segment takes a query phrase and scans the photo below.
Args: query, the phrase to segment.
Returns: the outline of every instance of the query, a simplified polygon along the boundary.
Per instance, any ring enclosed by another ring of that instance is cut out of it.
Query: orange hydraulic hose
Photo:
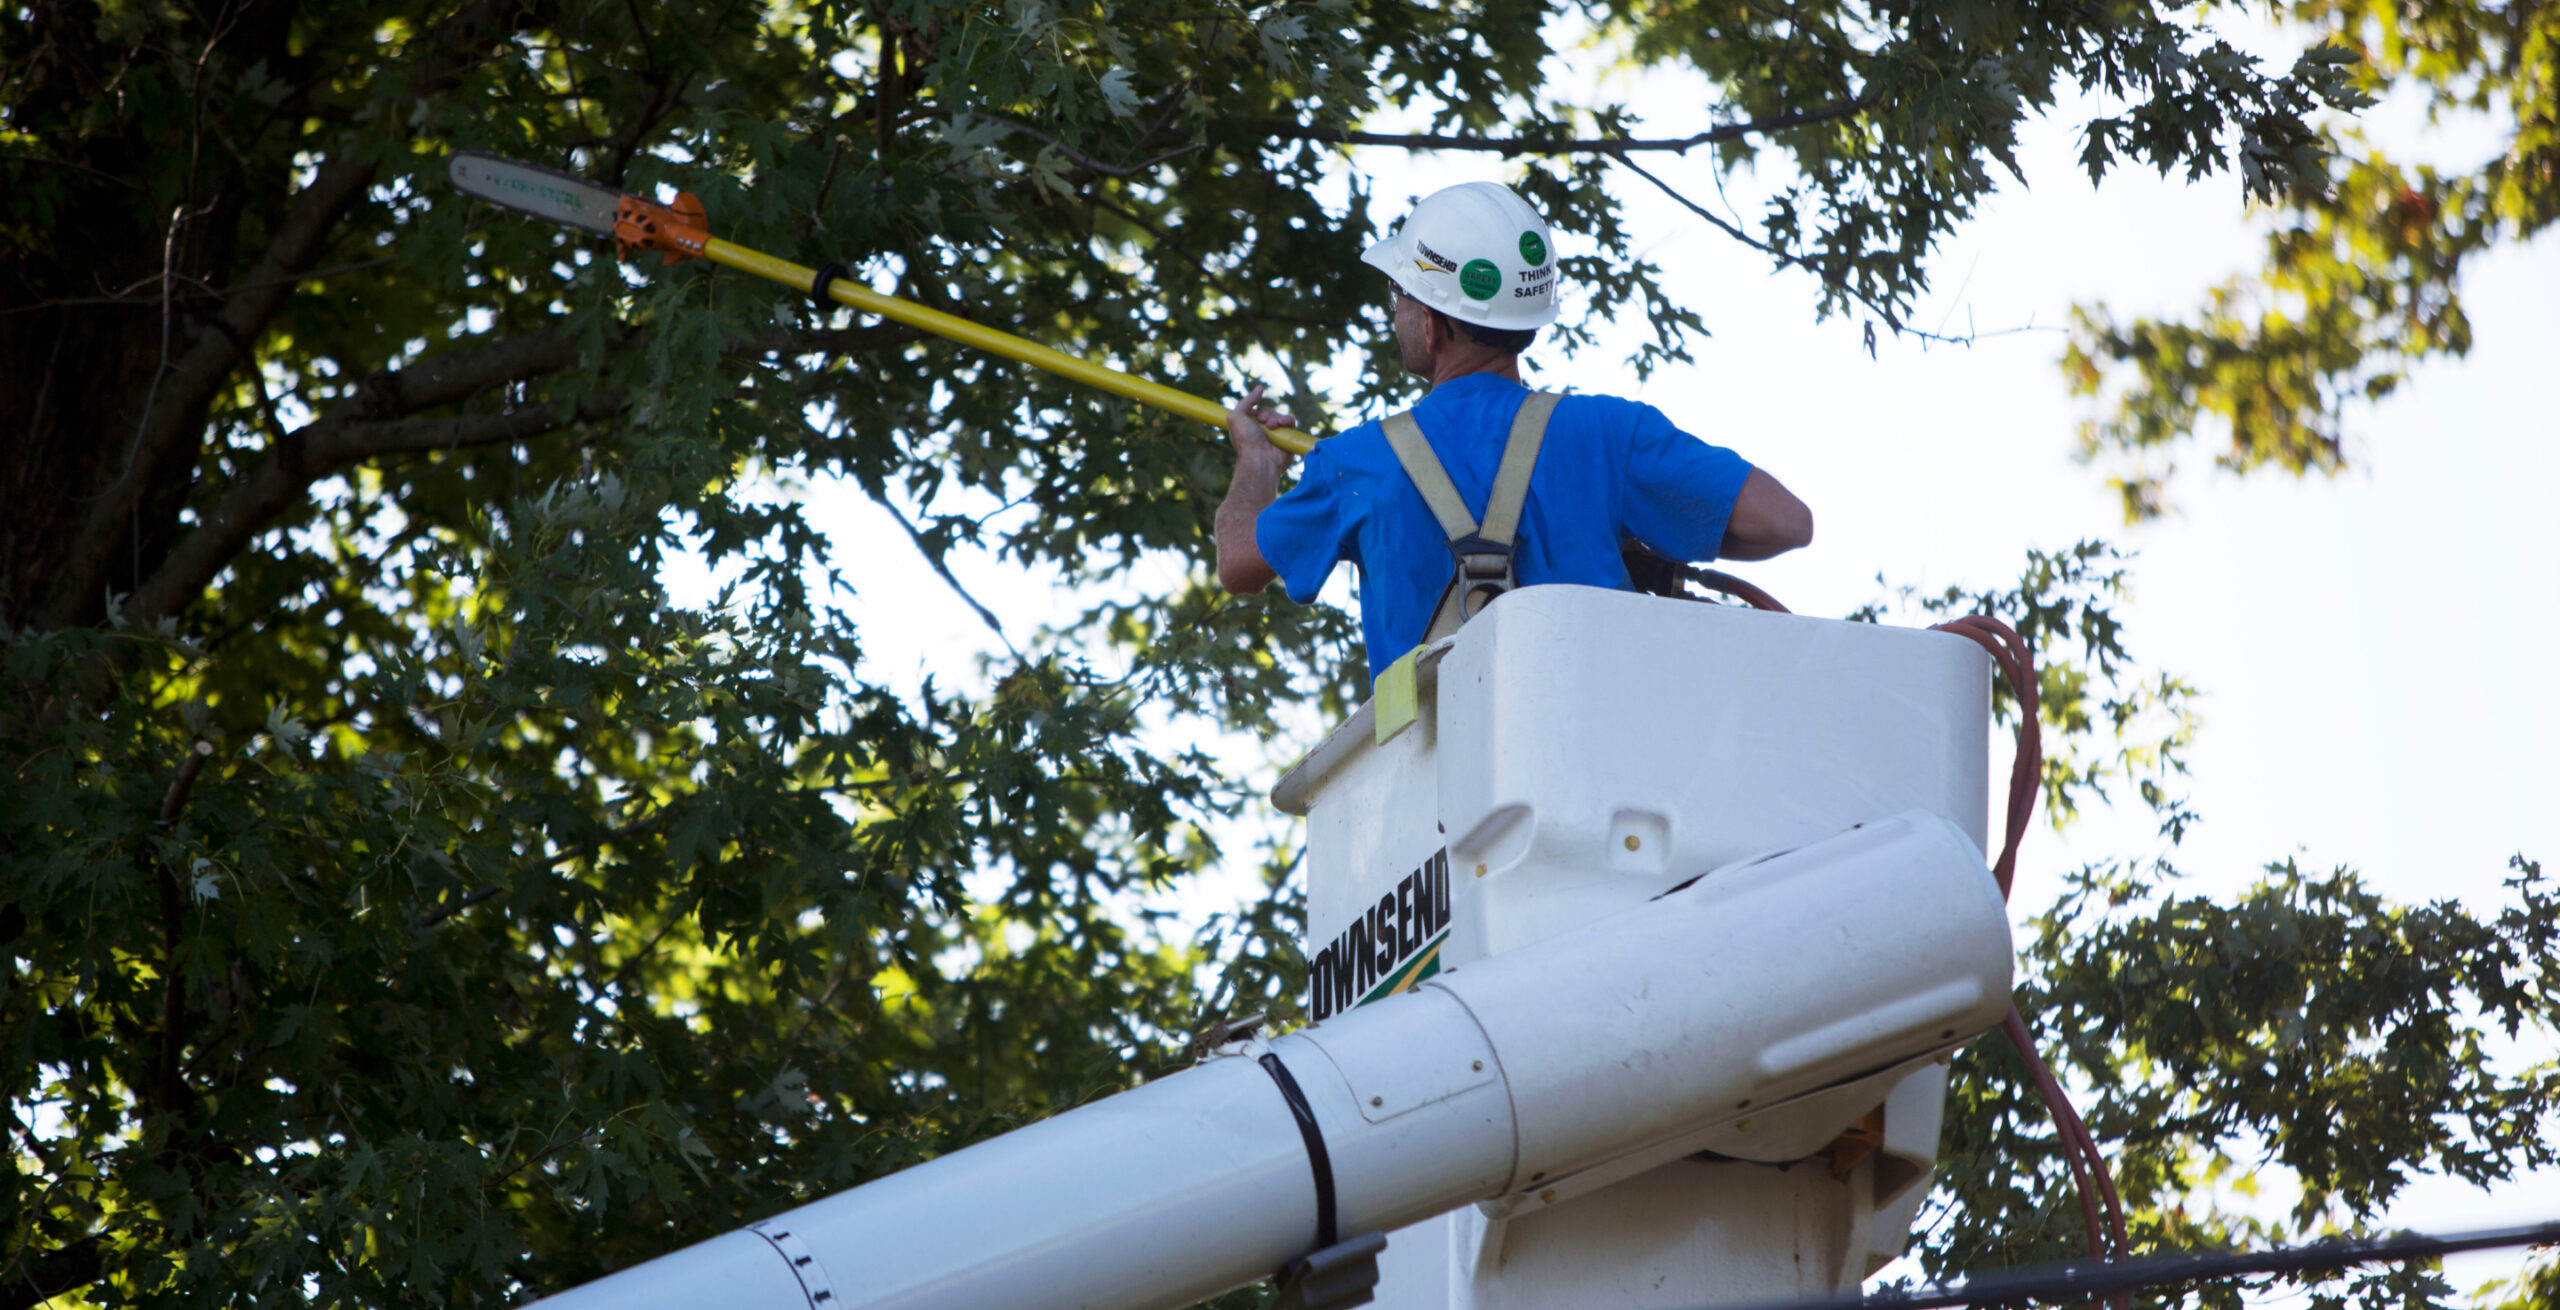
[[[2012,890],[2019,848],[2041,787],[2040,687],[2032,647],[2013,628],[1986,613],[1959,618],[1932,628],[1974,641],[1988,652],[2018,702],[2020,718],[2006,804],[2003,845],[1991,869],[2004,900]],[[2101,1261],[2132,1255],[2120,1198],[2099,1146],[2038,1050],[2022,1016],[2013,1005],[2001,1028],[2027,1064],[2029,1075],[2054,1122],[2063,1160],[2072,1177],[2090,1252]],[[1682,575],[1713,590],[1741,598],[1756,609],[1780,613],[1791,612],[1767,592],[1730,574],[1683,566]],[[2130,1304],[2121,1293],[2112,1299],[2119,1308]]]
[[[2062,1158],[2073,1179],[2075,1194],[2081,1211],[2087,1243],[2093,1255],[2105,1260],[2107,1244],[2090,1175],[2090,1162],[2084,1157],[2081,1138],[2070,1131],[2063,1120],[2063,1108],[2069,1103],[2056,1078],[2038,1052],[2019,1011],[2014,1004],[2001,1024],[2003,1033],[2027,1064],[2030,1078],[2055,1119]]]
[[[2017,853],[2041,784],[2040,690],[2032,649],[2012,627],[1984,613],[1960,618],[1933,628],[1969,638],[1982,646],[1998,664],[2019,706],[2020,720],[2010,782],[2003,848],[1992,870],[2005,899],[2013,886]],[[2079,1196],[2093,1256],[2103,1260],[2131,1254],[2119,1197],[2099,1146],[2036,1048],[2022,1018],[2014,1007],[2002,1030],[2023,1057],[2052,1118]],[[2104,1211],[2102,1241],[2100,1210]]]
[[[2001,853],[1992,870],[2005,899],[2014,881],[2016,856],[2041,782],[2040,694],[2033,656],[2023,638],[2007,625],[1987,615],[1971,615],[1932,628],[1964,636],[1983,646],[1998,666],[2019,705],[2020,718],[2007,801],[2005,836]]]
[[[1682,567],[1682,574],[1712,590],[1741,599],[1754,608],[1775,613],[1792,613],[1785,606],[1766,591],[1738,577],[1715,570]]]

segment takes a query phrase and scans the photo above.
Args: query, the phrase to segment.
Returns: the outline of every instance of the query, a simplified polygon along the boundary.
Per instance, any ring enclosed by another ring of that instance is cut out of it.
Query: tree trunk
[[[107,593],[128,594],[170,550],[196,467],[210,394],[173,395],[165,369],[210,331],[211,294],[236,278],[244,192],[237,164],[197,123],[199,106],[179,90],[130,69],[99,85],[116,52],[98,50],[99,15],[93,4],[40,0],[25,11],[38,33],[35,56],[13,81],[10,125],[44,130],[110,113],[114,126],[89,133],[37,131],[67,156],[25,170],[56,202],[44,234],[53,258],[21,261],[0,275],[0,522],[0,620],[18,626],[50,613],[51,624],[91,624],[104,616]],[[296,64],[284,42],[293,3],[252,4],[238,12],[216,41],[220,57],[236,66],[260,61],[290,77]],[[136,458],[136,437],[147,415],[177,420],[185,439],[167,444],[158,460]],[[85,561],[74,556],[83,525],[105,502],[128,502],[89,544]],[[86,575],[92,584],[47,606],[63,579]]]

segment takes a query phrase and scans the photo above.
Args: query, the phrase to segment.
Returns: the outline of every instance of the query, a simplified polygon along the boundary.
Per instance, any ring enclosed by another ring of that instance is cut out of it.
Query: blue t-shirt
[[[1516,536],[1516,570],[1520,584],[1565,583],[1627,589],[1631,586],[1620,552],[1621,537],[1631,537],[1665,557],[1689,562],[1715,559],[1750,465],[1737,454],[1688,435],[1649,404],[1605,396],[1565,396],[1554,410],[1532,475]],[[1372,678],[1420,642],[1454,566],[1446,538],[1375,421],[1318,443],[1300,462],[1298,483],[1257,518],[1257,546],[1296,602],[1312,602],[1338,561],[1359,567],[1363,628]],[[1440,383],[1412,413],[1467,507],[1480,516],[1526,387],[1500,375],[1479,372]]]

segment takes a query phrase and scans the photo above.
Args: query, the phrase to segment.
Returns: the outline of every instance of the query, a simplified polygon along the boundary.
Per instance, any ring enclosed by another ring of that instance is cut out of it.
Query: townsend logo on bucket
[[[1401,992],[1437,973],[1451,917],[1448,858],[1445,848],[1429,857],[1316,954],[1310,969],[1309,1014],[1317,1023],[1335,1014]]]

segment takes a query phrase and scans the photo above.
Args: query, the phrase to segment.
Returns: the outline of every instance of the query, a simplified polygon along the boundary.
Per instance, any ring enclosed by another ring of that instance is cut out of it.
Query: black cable
[[[2257,1274],[2296,1273],[2370,1263],[2399,1262],[2475,1250],[2560,1243],[2560,1221],[2536,1225],[2476,1231],[2438,1237],[2413,1234],[2387,1238],[2338,1240],[2269,1251],[2164,1255],[2102,1263],[2070,1264],[1968,1278],[1959,1288],[1925,1288],[1913,1292],[1769,1302],[1749,1307],[1718,1305],[1715,1310],[1923,1310],[2037,1300],[2074,1301],[2105,1293]]]
[[[1321,1251],[1336,1245],[1339,1241],[1334,1177],[1323,1135],[1312,1110],[1299,1085],[1275,1054],[1265,1053],[1258,1061],[1277,1085],[1300,1129],[1314,1179],[1317,1227],[1316,1250]]]

